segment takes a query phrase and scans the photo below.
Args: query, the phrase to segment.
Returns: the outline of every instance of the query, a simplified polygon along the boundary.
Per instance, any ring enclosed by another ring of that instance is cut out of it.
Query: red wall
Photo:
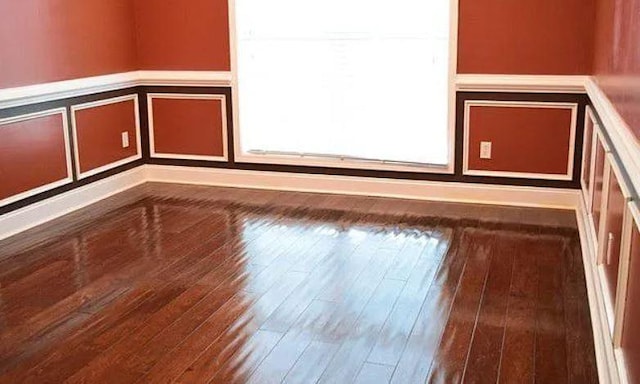
[[[592,67],[593,24],[596,0],[460,0],[459,19],[458,73],[516,74],[546,74],[559,75],[590,74]]]
[[[130,0],[2,0],[0,4],[0,88],[5,88],[135,70],[136,66],[133,7]]]
[[[594,72],[600,85],[607,94],[623,117],[640,140],[640,0],[598,0],[594,61]]]
[[[17,86],[142,69],[158,70],[230,70],[228,18],[227,0],[20,0],[22,1],[0,1],[0,88]],[[589,74],[592,68],[593,25],[596,1],[602,11],[599,17],[597,67],[601,74],[638,69],[637,45],[633,39],[622,39],[613,52],[609,48],[612,38],[613,0],[460,0],[458,65],[460,73],[557,74]],[[640,0],[626,0],[623,6],[623,36],[637,36],[638,13],[631,12]],[[614,54],[619,59],[611,60]]]
[[[228,7],[226,0],[133,0],[135,8],[136,30],[139,69],[158,70],[213,70],[226,71],[230,70]]]
[[[156,70],[230,70],[228,15],[226,0],[53,0],[22,0],[18,1],[0,1],[0,89],[143,69]]]
[[[135,106],[134,101],[128,100],[111,104],[79,110],[75,114],[77,140],[80,169],[83,173],[133,156],[137,154],[136,123]],[[129,147],[122,148],[122,132],[129,132]]]
[[[61,113],[0,126],[1,137],[0,142],[0,200],[67,178],[67,161],[65,149],[64,127]]]

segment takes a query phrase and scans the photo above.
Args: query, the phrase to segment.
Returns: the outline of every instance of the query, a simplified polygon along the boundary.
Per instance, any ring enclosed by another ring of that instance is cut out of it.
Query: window
[[[363,161],[378,161],[408,165],[448,165],[450,157],[450,47],[450,0],[398,0],[394,1],[346,0],[303,1],[297,0],[235,0],[235,7],[239,126],[241,154],[253,157],[293,157],[302,165],[306,159],[328,159],[353,165]]]

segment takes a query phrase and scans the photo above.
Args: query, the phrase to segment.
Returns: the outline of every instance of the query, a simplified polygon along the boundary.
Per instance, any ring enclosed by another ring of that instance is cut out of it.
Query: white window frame
[[[238,67],[237,46],[235,0],[228,0],[230,51],[232,83],[233,135],[234,139],[233,148],[235,162],[241,163],[304,166],[308,166],[386,171],[450,174],[455,174],[455,143],[456,121],[456,83],[458,51],[458,18],[459,0],[450,0],[450,20],[448,94],[449,103],[448,108],[448,163],[444,165],[416,164],[388,161],[345,159],[316,156],[305,156],[266,154],[253,154],[243,152],[240,132],[241,126],[239,110],[238,81]]]

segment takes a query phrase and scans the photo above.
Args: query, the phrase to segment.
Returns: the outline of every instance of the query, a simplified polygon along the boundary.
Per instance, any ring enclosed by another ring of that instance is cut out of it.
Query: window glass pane
[[[419,0],[380,1],[347,0],[302,1],[298,0],[236,0],[236,16],[241,146],[244,152],[257,151],[274,151],[345,156],[373,159],[446,165],[448,159],[449,1]]]

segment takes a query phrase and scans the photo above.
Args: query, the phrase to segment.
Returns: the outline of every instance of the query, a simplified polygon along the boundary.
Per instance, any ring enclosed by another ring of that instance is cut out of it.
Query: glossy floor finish
[[[527,383],[591,383],[597,380],[589,312],[575,220],[571,212],[451,204],[371,198],[155,184],[147,184],[0,243],[0,381],[4,383],[152,383],[156,382],[241,383],[424,383]]]

